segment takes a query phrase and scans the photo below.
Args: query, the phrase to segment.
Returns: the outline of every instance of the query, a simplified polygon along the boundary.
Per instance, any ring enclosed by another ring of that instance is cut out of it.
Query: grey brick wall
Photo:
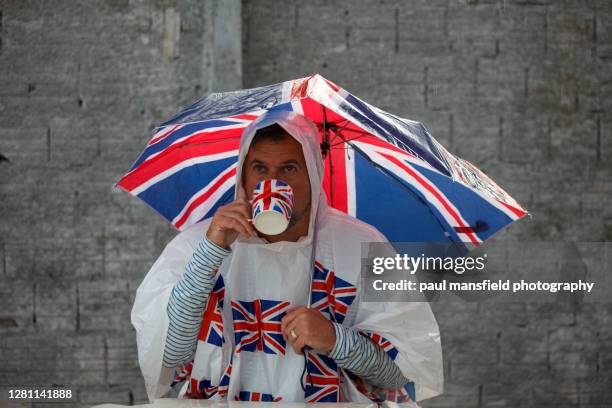
[[[137,286],[174,232],[147,206],[111,187],[134,161],[150,137],[152,127],[201,94],[215,90],[240,88],[240,2],[225,2],[226,8],[216,2],[160,0],[152,1],[44,1],[0,0],[0,384],[66,384],[76,393],[79,407],[105,402],[145,402],[146,396],[137,360],[135,334],[130,322],[130,312]]]
[[[247,1],[243,10],[244,87],[250,87],[304,76],[317,72],[370,103],[401,116],[423,122],[430,132],[451,151],[477,165],[529,209],[534,218],[519,222],[500,234],[499,239],[550,241],[612,241],[612,3],[605,1],[392,1],[292,1],[279,8],[270,0]],[[494,406],[605,406],[612,398],[612,372],[609,367],[612,309],[609,304],[534,303],[520,302],[508,304],[441,302],[432,304],[441,329],[445,362],[446,390],[443,396],[422,403],[424,407]]]
[[[131,164],[148,139],[153,126],[192,99],[206,93],[277,82],[318,72],[380,108],[423,122],[432,134],[452,151],[476,164],[530,210],[534,216],[504,231],[499,239],[590,241],[612,241],[612,65],[612,4],[607,1],[320,1],[243,1],[241,18],[235,18],[240,3],[161,0],[45,1],[0,0],[0,384],[64,383],[75,388],[81,406],[104,402],[139,403],[147,399],[137,365],[134,332],[128,319],[136,287],[174,232],[145,205],[110,187]],[[426,402],[423,406],[606,406],[612,396],[612,307],[608,304],[548,304],[519,302],[495,309],[479,303],[433,304],[442,332],[445,357],[446,390],[443,396]]]

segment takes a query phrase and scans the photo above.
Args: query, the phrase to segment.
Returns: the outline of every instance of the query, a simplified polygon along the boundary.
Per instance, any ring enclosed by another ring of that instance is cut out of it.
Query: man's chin
[[[288,231],[293,228],[297,225],[301,223],[304,219],[306,219],[309,214],[310,209],[309,208],[298,213],[294,212],[290,220],[287,228],[286,231]]]

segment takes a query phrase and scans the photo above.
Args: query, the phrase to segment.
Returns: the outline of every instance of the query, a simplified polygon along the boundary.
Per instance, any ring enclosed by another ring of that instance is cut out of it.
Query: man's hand
[[[328,353],[333,349],[336,340],[334,327],[331,322],[322,315],[318,310],[307,308],[303,306],[298,306],[290,309],[281,321],[281,328],[285,339],[293,348],[297,354],[302,354],[303,347],[308,346],[314,350],[321,353]]]
[[[230,203],[218,208],[214,215],[206,235],[209,240],[222,247],[228,248],[235,240],[240,233],[248,237],[257,237],[257,233],[251,223],[248,221],[252,215],[251,206],[246,198],[241,197]]]

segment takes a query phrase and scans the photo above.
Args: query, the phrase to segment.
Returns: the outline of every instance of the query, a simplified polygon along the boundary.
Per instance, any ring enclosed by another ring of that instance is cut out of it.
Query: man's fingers
[[[300,313],[300,311],[296,311],[297,316],[293,319],[290,323],[286,324],[282,330],[286,337],[293,343],[299,338],[309,337],[307,320],[307,313]],[[297,337],[293,337],[294,333]]]
[[[239,219],[226,215],[219,215],[220,219],[219,220],[219,225],[224,231],[231,230],[244,235],[249,235],[249,233],[245,226],[241,223]]]
[[[256,236],[256,232],[252,226],[241,214],[234,212],[229,211],[225,211],[222,215],[224,218],[233,220],[233,222],[230,222],[228,226],[233,229],[241,233],[246,236]]]
[[[227,216],[231,216],[235,218],[237,217],[238,219],[243,220],[249,224],[250,225],[251,225],[249,221],[248,221],[251,217],[250,212],[246,211],[241,211],[243,210],[239,207],[236,207],[232,208],[223,209],[225,210],[218,213],[218,215]]]
[[[245,199],[240,199],[231,203],[224,207],[231,208],[240,208],[250,212],[251,209],[251,204]]]
[[[292,326],[287,326],[283,329],[282,330],[286,337],[289,342],[294,343],[296,340],[298,338],[293,336],[292,331],[299,337],[299,332],[296,331],[296,325],[290,325]]]
[[[296,339],[296,340],[292,345],[292,347],[296,353],[297,354],[303,354],[303,349],[306,345],[304,337],[301,336]]]
[[[256,234],[256,232],[253,226],[249,220],[252,216],[251,211],[246,209],[242,206],[236,206],[236,207],[224,209],[224,211],[220,214],[229,216],[231,214],[236,217],[241,221],[244,221],[247,228],[251,230]]]
[[[301,310],[305,310],[307,309],[303,306],[296,306],[289,308],[285,315],[281,320],[281,324],[283,328],[285,328],[290,324],[292,323],[295,318],[299,316],[299,315],[304,312]]]

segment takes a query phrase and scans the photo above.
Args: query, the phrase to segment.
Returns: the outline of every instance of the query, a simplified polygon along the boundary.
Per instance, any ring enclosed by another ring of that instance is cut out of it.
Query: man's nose
[[[283,180],[282,178],[281,169],[272,169],[269,174],[269,178],[281,180]]]

